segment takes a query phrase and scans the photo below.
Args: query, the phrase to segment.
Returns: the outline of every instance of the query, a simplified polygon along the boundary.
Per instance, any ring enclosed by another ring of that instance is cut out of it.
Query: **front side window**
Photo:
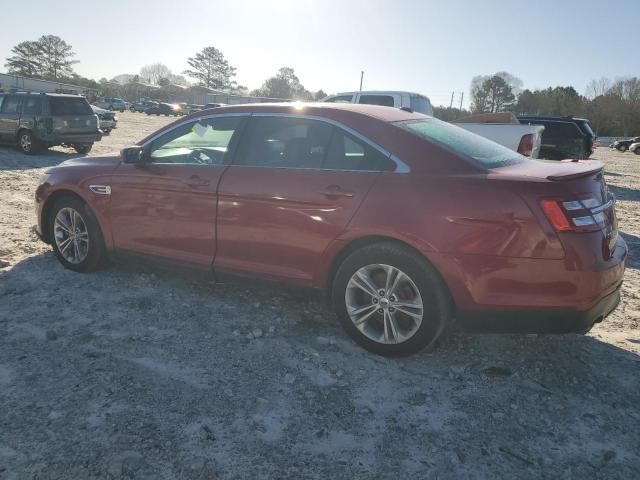
[[[20,97],[16,95],[7,95],[2,105],[2,113],[10,114],[14,114],[19,112],[20,101]]]
[[[528,161],[525,157],[503,146],[461,128],[433,118],[421,120],[397,122],[396,125],[431,142],[441,145],[469,159],[474,163],[489,169],[512,165]]]
[[[268,167],[311,168],[321,168],[326,152],[331,134],[332,126],[324,122],[300,118],[282,117],[254,117],[250,122],[246,138],[239,150],[237,164]]]
[[[220,117],[199,120],[194,122],[189,122],[174,129],[152,142],[149,154],[151,162],[165,164],[187,164],[210,165],[223,165],[231,140],[241,121],[241,117]]]
[[[340,95],[336,96],[330,97],[322,101],[325,101],[323,102],[336,103],[352,103],[353,99],[353,95]]]
[[[393,107],[395,103],[393,97],[389,95],[361,95],[359,99],[358,103],[363,104],[376,105]]]

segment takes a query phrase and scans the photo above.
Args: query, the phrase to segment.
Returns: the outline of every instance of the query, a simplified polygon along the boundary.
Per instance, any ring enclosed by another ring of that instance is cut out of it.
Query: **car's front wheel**
[[[434,344],[450,320],[450,304],[448,291],[436,270],[421,256],[409,248],[393,243],[381,243],[365,247],[354,252],[345,259],[336,274],[332,290],[332,301],[340,322],[349,335],[361,346],[374,353],[387,356],[409,355]]]
[[[105,253],[103,238],[99,225],[92,211],[81,199],[73,197],[63,197],[55,202],[53,206],[49,224],[49,236],[57,258],[65,268],[84,273],[95,271],[102,265]]]
[[[625,152],[627,149],[627,147],[625,146],[617,146],[619,147],[615,147],[621,152]]]

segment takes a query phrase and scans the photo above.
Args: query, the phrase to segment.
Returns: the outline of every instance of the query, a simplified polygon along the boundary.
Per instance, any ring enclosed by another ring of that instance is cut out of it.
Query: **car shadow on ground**
[[[609,184],[608,187],[611,192],[615,195],[616,199],[626,201],[640,201],[640,190],[623,187]]]
[[[626,262],[626,267],[629,268],[640,269],[640,238],[636,235],[631,234],[623,232],[619,232],[620,234],[627,244],[629,252]]]
[[[392,458],[406,451],[441,477],[517,477],[506,472],[536,471],[534,478],[555,477],[560,470],[570,477],[632,478],[640,462],[640,391],[638,387],[640,356],[598,338],[597,327],[592,335],[511,335],[458,333],[444,339],[435,350],[399,359],[381,358],[358,347],[343,333],[329,309],[318,298],[293,289],[241,281],[219,285],[147,269],[114,266],[87,276],[62,269],[50,251],[26,259],[0,272],[0,318],[4,318],[0,364],[5,371],[0,398],[0,442],[38,452],[48,475],[82,478],[74,468],[90,459],[106,469],[96,452],[136,451],[143,442],[166,446],[205,441],[211,436],[223,440],[208,448],[224,448],[216,458],[216,474],[236,476],[244,461],[276,478],[284,466],[297,477],[304,477],[297,463],[333,478],[371,477],[344,473],[355,455],[366,463],[384,446]],[[157,478],[166,450],[145,450],[140,477]],[[399,471],[416,479],[432,476],[396,463],[382,462],[374,466],[384,479]],[[176,469],[192,463],[192,449],[170,451]],[[58,460],[60,451],[72,449],[79,441],[85,446],[72,460]],[[30,465],[16,456],[7,467],[19,472]],[[41,398],[45,414],[32,414],[34,398]],[[46,428],[48,442],[35,441],[32,432]],[[628,332],[628,345],[638,345],[637,332]],[[197,435],[204,421],[204,436],[191,439],[191,426]]]
[[[68,159],[83,156],[70,149],[68,151],[47,149],[42,151],[35,155],[26,155],[15,149],[4,147],[0,149],[0,170],[23,170],[43,168],[54,166]]]

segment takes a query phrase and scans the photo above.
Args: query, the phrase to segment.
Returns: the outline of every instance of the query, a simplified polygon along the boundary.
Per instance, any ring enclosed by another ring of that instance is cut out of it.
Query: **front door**
[[[225,173],[219,186],[218,229],[218,247],[214,268],[290,280],[302,284],[312,284],[318,268],[318,261],[329,244],[344,231],[381,170],[393,169],[395,165],[378,151],[331,124],[312,119],[283,116],[254,116],[250,120],[234,162]]]
[[[243,117],[227,116],[186,122],[154,139],[143,147],[143,158],[146,162],[139,164],[120,164],[112,177],[111,217],[115,250],[145,254],[197,265],[211,267],[216,249],[216,232],[217,186],[226,166],[227,153]]]

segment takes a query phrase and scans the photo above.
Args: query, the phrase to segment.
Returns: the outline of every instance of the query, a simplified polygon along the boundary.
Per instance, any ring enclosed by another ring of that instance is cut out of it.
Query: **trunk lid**
[[[610,193],[603,174],[603,166],[601,162],[589,160],[573,161],[543,161],[532,160],[511,166],[493,170],[489,178],[517,181],[523,183],[518,189],[520,194],[534,211],[541,211],[541,202],[551,201],[557,205],[557,212],[564,217],[570,226],[566,233],[576,233],[601,230],[603,234],[603,251],[608,259],[615,247],[618,235],[615,208],[615,197]]]

